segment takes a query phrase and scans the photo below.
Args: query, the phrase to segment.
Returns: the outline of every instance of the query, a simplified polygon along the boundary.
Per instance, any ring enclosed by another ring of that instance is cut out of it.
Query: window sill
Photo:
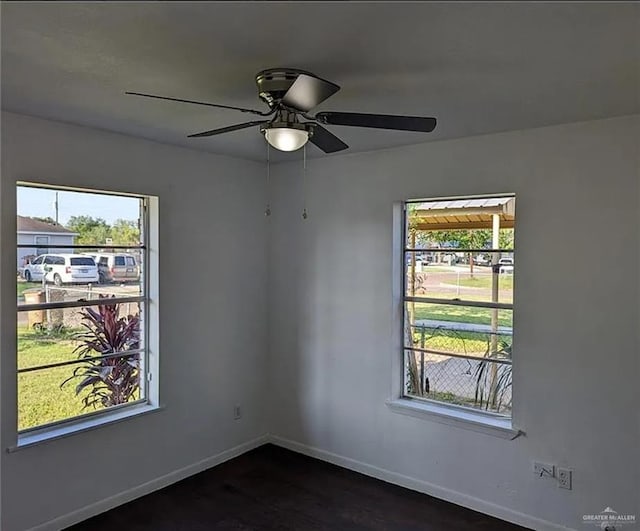
[[[505,439],[512,440],[524,433],[513,427],[510,418],[506,418],[481,412],[477,412],[435,403],[402,398],[403,399],[390,400],[385,403],[395,413],[426,419]]]
[[[71,436],[75,434],[92,430],[123,421],[130,418],[159,411],[163,409],[162,407],[145,404],[123,408],[113,412],[95,416],[62,425],[49,427],[22,434],[18,434],[18,440],[17,445],[7,448],[7,452],[11,453],[48,442]]]

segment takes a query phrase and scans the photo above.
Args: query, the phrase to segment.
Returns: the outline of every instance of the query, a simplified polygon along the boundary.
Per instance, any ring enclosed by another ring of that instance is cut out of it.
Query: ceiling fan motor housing
[[[303,70],[288,68],[275,68],[261,71],[256,76],[256,84],[258,88],[258,95],[270,108],[274,108],[282,99],[291,86],[300,74],[314,75]]]

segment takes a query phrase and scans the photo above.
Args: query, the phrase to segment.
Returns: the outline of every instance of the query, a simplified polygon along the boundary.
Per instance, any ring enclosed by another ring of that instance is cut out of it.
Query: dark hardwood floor
[[[74,531],[138,531],[289,530],[315,531],[364,530],[439,531],[443,530],[512,531],[525,529],[497,519],[271,445],[265,445],[230,461],[69,528]]]

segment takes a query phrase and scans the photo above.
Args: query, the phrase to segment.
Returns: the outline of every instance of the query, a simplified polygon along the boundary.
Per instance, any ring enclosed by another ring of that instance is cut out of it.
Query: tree
[[[137,222],[123,219],[119,219],[115,221],[111,230],[113,242],[116,245],[138,245],[140,242],[140,231]]]
[[[32,216],[29,218],[39,221],[52,225],[57,225],[56,221],[51,217],[50,216],[44,217]]]
[[[449,230],[427,231],[423,237],[440,247],[449,247],[454,251],[457,249],[476,249],[474,250],[488,249],[492,247],[492,230],[488,229],[458,229],[454,230]],[[514,230],[511,228],[504,228],[499,230],[499,245],[500,249],[513,249],[514,239]],[[469,253],[470,273],[473,277],[474,253]]]
[[[428,236],[433,242],[443,246],[448,246],[453,248],[470,249],[480,249],[490,247],[492,238],[491,230],[487,229],[473,229],[467,230],[460,229],[456,230],[448,230],[430,231]]]
[[[499,240],[501,250],[502,249],[514,249],[514,228],[508,228],[506,229],[500,229]]]
[[[442,246],[449,246],[455,248],[470,248],[477,249],[490,248],[492,243],[492,231],[489,229],[459,229],[455,230],[449,230],[429,231],[425,236],[427,239]],[[514,233],[512,228],[501,228],[499,233],[500,249],[513,249]]]
[[[90,216],[80,215],[82,216],[72,216],[66,226],[71,230],[79,234],[75,242],[80,245],[101,244],[105,244],[107,239],[112,237],[112,229],[103,218],[94,218]]]

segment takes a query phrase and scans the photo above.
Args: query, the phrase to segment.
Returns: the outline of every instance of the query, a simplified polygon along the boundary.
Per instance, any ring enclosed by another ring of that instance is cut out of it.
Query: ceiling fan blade
[[[358,113],[336,112],[320,112],[314,118],[325,124],[374,128],[408,131],[429,132],[433,131],[436,125],[436,119],[431,117],[422,117]]]
[[[175,98],[134,92],[125,92],[126,95],[130,95],[178,102],[212,107],[235,110],[242,112],[256,114],[262,116],[267,116],[273,113],[274,111],[265,112],[237,107],[198,101]]]
[[[312,130],[313,132],[309,140],[323,151],[326,153],[332,153],[346,149],[350,147],[332,133],[318,124],[312,124]]]
[[[258,125],[268,123],[268,121],[253,121],[220,128],[202,132],[194,134],[188,135],[188,138],[192,138],[207,137],[243,129]]]
[[[331,82],[316,77],[301,73],[287,91],[281,101],[285,105],[299,111],[306,112],[314,108],[321,103],[340,90],[339,86]]]

